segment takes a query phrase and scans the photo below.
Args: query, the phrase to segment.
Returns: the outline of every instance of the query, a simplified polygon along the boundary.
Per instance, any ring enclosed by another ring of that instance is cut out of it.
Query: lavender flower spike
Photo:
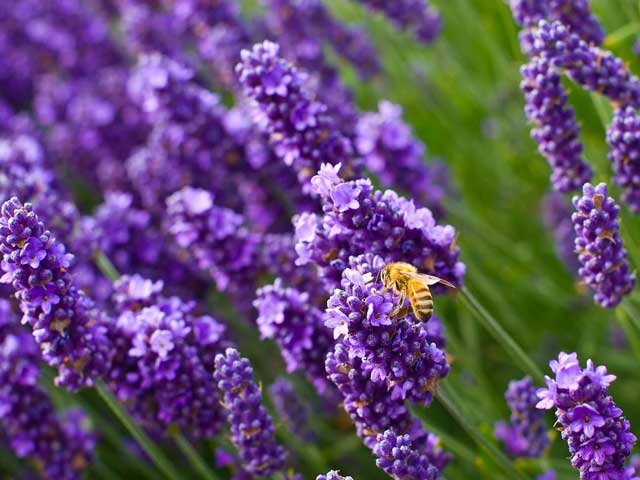
[[[248,360],[240,356],[237,350],[229,347],[224,354],[218,354],[215,359],[215,366],[214,379],[218,382],[218,386],[224,395],[224,405],[228,410],[228,419],[231,426],[232,440],[238,449],[245,469],[256,476],[268,476],[281,469],[284,463],[285,455],[283,448],[276,443],[274,437],[275,431],[272,419],[266,409],[262,404],[262,396],[259,388],[253,380],[253,370]]]
[[[326,355],[333,345],[331,330],[324,325],[322,311],[309,304],[309,294],[293,288],[285,288],[278,278],[273,285],[268,285],[258,289],[256,293],[257,299],[252,303],[258,312],[257,325],[262,338],[271,338],[276,340],[279,346],[288,371],[303,371],[309,378],[319,393],[331,395],[332,389],[327,379],[324,362]]]
[[[494,431],[496,438],[502,441],[508,453],[514,457],[524,457],[539,458],[548,443],[547,435],[543,420],[543,413],[536,409],[537,400],[536,389],[530,377],[526,377],[518,381],[511,381],[505,395],[508,404],[511,410],[511,423],[508,425],[503,422],[497,422]]]
[[[539,400],[537,407],[541,409],[551,409],[555,407],[562,438],[568,442],[572,465],[580,471],[580,479],[585,480],[626,479],[624,464],[637,438],[630,432],[630,424],[608,393],[608,387],[617,378],[607,373],[606,367],[602,366],[595,367],[592,361],[588,360],[585,370],[581,368],[576,353],[568,354],[561,352],[557,361],[551,361],[550,366],[555,375],[555,379],[546,377],[547,388],[539,389],[538,394]]]
[[[411,439],[409,435],[397,435],[393,430],[389,429],[379,436],[376,446],[374,448],[374,453],[378,458],[375,464],[395,480],[435,480],[441,477],[438,469],[430,463],[428,457],[417,452],[412,444]]]
[[[106,371],[109,363],[110,349],[104,324],[92,301],[74,286],[68,270],[74,257],[67,252],[64,245],[56,240],[40,221],[31,204],[22,204],[15,196],[2,205],[0,217],[0,252],[3,256],[1,269],[5,272],[0,281],[13,285],[23,313],[23,322],[31,325],[35,339],[41,348],[44,360],[58,370],[57,384],[73,390],[92,385],[94,380]]]
[[[561,82],[560,74],[547,58],[534,58],[531,62],[521,68],[522,81],[520,86],[525,96],[525,113],[530,123],[534,125],[531,136],[538,143],[539,151],[548,161],[552,169],[551,180],[554,190],[564,193],[577,189],[592,178],[592,168],[583,160],[583,146],[579,139],[580,129],[573,109],[567,105],[568,96]]]
[[[354,158],[353,146],[349,140],[337,129],[333,119],[326,114],[327,109],[325,105],[315,100],[313,94],[309,89],[306,74],[298,70],[290,63],[279,56],[279,46],[272,42],[267,41],[255,45],[251,50],[242,50],[241,61],[236,68],[237,73],[245,94],[254,101],[256,108],[256,122],[269,136],[277,155],[297,172],[299,180],[306,192],[310,192],[310,180],[323,163],[337,164],[341,163],[345,166],[343,173],[346,178],[358,177],[361,171],[361,162]]]
[[[601,93],[617,106],[625,106],[630,105],[636,108],[640,108],[640,80],[630,73],[629,69],[622,60],[607,51],[591,45],[560,21],[548,22],[543,19],[533,31],[533,49],[532,54],[549,61],[554,67],[564,70],[571,79],[589,91]]]
[[[429,43],[435,40],[440,32],[442,27],[442,23],[438,12],[425,0],[396,0],[392,1],[384,0],[358,0],[364,5],[373,11],[382,13],[388,17],[390,21],[400,29],[411,32],[420,41],[424,43]]]
[[[61,416],[56,415],[53,404],[47,394],[38,384],[40,355],[38,347],[29,333],[23,330],[12,316],[10,302],[0,299],[0,425],[10,446],[18,457],[32,460],[41,478],[64,480],[80,480],[91,461],[95,444],[95,436],[88,429],[86,418],[80,410],[72,410]]]
[[[315,480],[353,480],[353,478],[349,476],[342,476],[338,471],[334,470],[331,471],[330,471],[325,475],[318,475]]]
[[[624,188],[622,197],[624,201],[634,213],[640,213],[640,118],[633,107],[627,107],[616,110],[611,123],[607,131],[607,141],[610,147],[609,158],[612,162],[615,175],[613,179],[616,184]]]
[[[627,253],[619,233],[619,225],[618,218],[619,208],[612,197],[608,197],[607,185],[602,183],[594,187],[588,183],[583,186],[583,197],[575,196],[572,201],[576,211],[572,216],[576,236],[575,245],[581,266],[578,273],[585,283],[594,290],[594,299],[597,303],[606,308],[612,308],[619,304],[624,296],[631,292],[635,286],[636,280],[635,274],[631,272],[627,258]]]
[[[443,211],[442,200],[446,187],[441,180],[444,175],[437,175],[437,165],[431,166],[425,162],[425,145],[415,137],[410,127],[404,122],[402,107],[387,101],[380,101],[377,112],[366,113],[361,116],[356,129],[356,147],[363,158],[368,169],[376,175],[384,187],[395,187],[411,196],[419,205],[428,207],[438,216],[442,216]]]

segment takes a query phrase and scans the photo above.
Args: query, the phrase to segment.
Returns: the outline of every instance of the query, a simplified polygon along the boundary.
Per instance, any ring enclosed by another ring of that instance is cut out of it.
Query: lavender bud
[[[560,74],[546,58],[534,58],[530,63],[522,67],[521,72],[522,77],[521,88],[525,95],[525,112],[528,119],[534,126],[531,135],[538,144],[540,153],[546,157],[552,169],[551,181],[554,189],[563,193],[578,189],[583,184],[592,178],[592,170],[583,158],[583,147],[579,139],[580,128],[572,108],[567,105],[567,94],[560,81]]]
[[[231,426],[232,439],[238,449],[244,468],[251,473],[258,476],[268,476],[281,469],[284,463],[285,455],[283,448],[276,443],[274,438],[275,432],[272,419],[262,403],[262,396],[259,388],[253,380],[253,370],[248,360],[240,356],[237,350],[228,347],[224,354],[218,354],[215,359],[215,368],[214,377],[224,396],[224,405],[228,410],[228,420]]]
[[[583,186],[583,197],[575,196],[572,201],[576,211],[572,216],[576,236],[575,241],[575,246],[581,266],[578,273],[582,279],[594,292],[594,299],[597,303],[606,308],[612,308],[619,304],[624,296],[631,292],[635,286],[636,280],[635,274],[630,271],[627,257],[627,253],[619,233],[619,224],[618,220],[619,208],[612,197],[608,197],[607,185],[602,183],[594,187],[588,183]]]
[[[615,174],[613,181],[624,189],[622,196],[623,200],[633,212],[640,213],[640,120],[634,108],[627,107],[616,110],[611,123],[607,131],[607,141],[610,147],[609,158],[613,163],[613,167]]]
[[[395,480],[435,480],[440,478],[440,472],[435,466],[431,464],[427,456],[418,452],[413,445],[409,435],[397,435],[391,428],[380,435],[374,448],[374,453],[378,458],[375,464]]]

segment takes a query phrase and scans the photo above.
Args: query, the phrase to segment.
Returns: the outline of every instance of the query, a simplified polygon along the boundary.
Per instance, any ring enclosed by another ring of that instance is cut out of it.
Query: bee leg
[[[393,310],[392,315],[394,317],[398,316],[399,313],[404,307],[405,302],[406,298],[406,293],[402,290],[398,298],[398,302],[396,308]]]
[[[403,306],[399,308],[397,313],[395,316],[399,317],[397,318],[402,318],[408,315],[411,311],[412,310],[410,306]]]

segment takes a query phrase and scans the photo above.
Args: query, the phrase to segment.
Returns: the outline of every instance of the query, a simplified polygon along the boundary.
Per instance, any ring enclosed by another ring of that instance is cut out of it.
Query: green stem
[[[172,435],[182,453],[187,457],[194,468],[201,476],[203,479],[210,480],[218,480],[217,476],[209,467],[189,441],[180,433]]]
[[[516,468],[504,453],[503,453],[483,436],[474,425],[470,424],[456,402],[457,395],[446,381],[441,385],[441,389],[437,396],[441,404],[475,442],[478,446],[484,450],[499,467],[503,469],[510,479],[515,480],[528,480],[528,477]]]
[[[544,378],[542,372],[535,363],[524,351],[520,346],[498,322],[480,303],[464,285],[461,289],[463,298],[466,305],[490,333],[520,365],[523,370],[533,377],[534,381],[539,384],[542,384]]]
[[[631,36],[634,36],[640,33],[640,22],[633,22],[628,24],[621,27],[607,36],[604,43],[607,48],[611,48],[615,46],[619,43],[625,40]]]
[[[444,447],[454,453],[456,457],[464,460],[473,465],[475,464],[477,457],[476,453],[461,442],[430,422],[425,419],[425,414],[424,409],[412,408],[412,412],[419,418],[426,430],[433,433],[439,437]]]
[[[625,303],[623,305],[615,310],[616,317],[628,340],[632,350],[637,360],[640,360],[640,340],[637,333],[632,326],[630,320],[633,316],[627,309]]]
[[[119,279],[120,275],[115,267],[108,257],[102,252],[98,251],[94,253],[94,260],[97,266],[102,273],[111,280],[115,281]]]
[[[97,383],[95,388],[99,395],[107,405],[112,412],[144,450],[159,470],[163,473],[165,477],[171,480],[179,480],[183,477],[176,471],[171,463],[164,454],[142,430],[133,421],[103,383]]]

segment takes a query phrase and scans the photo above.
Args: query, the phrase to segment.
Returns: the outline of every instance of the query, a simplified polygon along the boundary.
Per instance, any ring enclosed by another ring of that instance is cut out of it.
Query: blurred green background
[[[640,385],[640,292],[611,312],[594,306],[556,255],[554,241],[540,221],[541,200],[549,188],[549,169],[529,135],[530,129],[524,116],[519,69],[525,60],[518,45],[518,30],[507,3],[499,0],[433,0],[444,20],[443,34],[434,45],[421,45],[392,29],[383,18],[372,17],[351,0],[327,0],[339,17],[368,26],[382,58],[385,72],[364,85],[349,67],[341,65],[344,79],[355,92],[361,110],[376,110],[378,100],[387,99],[403,105],[408,120],[433,157],[441,157],[451,168],[455,192],[446,201],[449,212],[446,221],[458,229],[463,261],[467,264],[466,286],[545,374],[548,361],[562,351],[577,351],[582,361],[592,357],[596,364],[605,364],[619,378],[610,391],[631,422],[634,433],[640,434],[640,403],[636,400]],[[526,374],[501,341],[496,341],[458,295],[437,299],[436,307],[447,329],[448,350],[453,357],[452,371],[443,388],[450,402],[435,401],[431,408],[415,410],[442,438],[444,448],[453,452],[456,458],[444,473],[448,480],[476,479],[509,480],[517,477],[495,450],[499,448],[492,435],[494,421],[509,418],[503,395],[509,380]],[[375,468],[373,456],[361,445],[347,419],[326,419],[318,407],[314,421],[319,440],[312,446],[301,445],[279,424],[280,439],[292,450],[295,467],[307,480],[334,467],[358,480],[386,479],[385,474]],[[77,401],[87,408],[101,436],[96,462],[87,475],[92,479],[130,478],[141,479],[163,478],[154,467],[135,456],[126,442],[129,435],[93,390],[73,396],[51,387],[52,374],[45,377],[53,398],[62,409]],[[586,156],[596,173],[593,181],[609,181],[611,172],[604,132],[612,112],[607,102],[565,82],[581,125]],[[594,0],[590,4],[608,34],[605,46],[628,62],[633,72],[640,73],[640,64],[632,50],[640,27],[639,3],[633,0]],[[239,336],[240,348],[255,364],[258,377],[266,386],[283,367],[275,345],[260,341],[256,330],[244,329]],[[533,478],[551,466],[557,470],[559,480],[579,478],[568,462],[566,444],[556,435],[544,459],[514,463],[524,478]],[[640,220],[623,208],[623,234],[633,266],[640,264]],[[160,444],[185,479],[204,478],[172,444]],[[21,464],[7,452],[0,451],[0,462],[7,478],[14,478]],[[198,444],[200,456],[213,468],[214,451],[225,439]],[[614,326],[625,328],[629,347],[615,348],[609,339]],[[299,392],[312,399],[311,389],[301,378],[293,377]],[[228,473],[214,468],[217,478],[228,478]],[[254,2],[246,1],[247,13],[256,8]],[[553,415],[548,414],[548,427],[552,427]],[[619,199],[619,190],[612,188],[613,195]]]

